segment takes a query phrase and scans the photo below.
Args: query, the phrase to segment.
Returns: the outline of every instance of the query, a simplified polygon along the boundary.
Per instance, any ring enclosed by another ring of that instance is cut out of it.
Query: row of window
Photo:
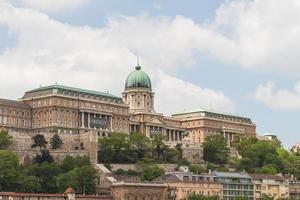
[[[77,108],[78,106],[78,101],[74,100],[58,99],[45,99],[43,100],[33,101],[33,107],[40,106],[49,106],[54,104],[55,105],[59,105],[73,107]],[[98,110],[105,110],[119,113],[123,114],[127,114],[128,113],[128,109],[126,108],[116,106],[101,104],[96,104],[88,102],[80,102],[80,107],[83,108],[92,108]]]
[[[29,127],[31,126],[30,121],[29,119],[25,120],[26,119],[11,118],[13,117],[0,116],[0,124],[4,125],[8,125],[20,127]]]
[[[30,117],[30,112],[28,111],[20,111],[12,109],[6,108],[0,108],[0,115],[12,115],[20,117]]]

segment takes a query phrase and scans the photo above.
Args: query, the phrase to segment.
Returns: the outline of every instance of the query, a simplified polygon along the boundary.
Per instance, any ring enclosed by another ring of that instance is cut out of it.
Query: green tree
[[[151,181],[160,176],[164,174],[164,170],[155,163],[155,160],[147,158],[145,159],[143,159],[138,163],[141,170],[140,175],[141,180],[144,181]]]
[[[50,141],[51,147],[51,149],[58,149],[62,147],[63,143],[62,139],[60,137],[56,132],[51,139]]]
[[[0,150],[4,150],[9,148],[11,146],[12,142],[12,138],[8,133],[6,130],[2,129],[0,129]]]
[[[255,137],[248,137],[244,138],[236,137],[235,136],[234,141],[232,144],[233,147],[235,147],[237,151],[238,151],[241,156],[244,156],[246,151],[248,151],[248,150],[251,146],[252,145],[258,142],[258,139]]]
[[[37,163],[41,164],[45,162],[52,163],[54,161],[53,158],[48,149],[44,149],[40,150],[40,152],[36,154],[36,155],[33,159],[34,162]]]
[[[282,165],[282,159],[280,159],[278,152],[278,146],[272,142],[268,141],[259,141],[254,144],[251,145],[244,153],[243,157],[239,162],[239,169],[243,169],[251,173],[255,172],[256,169],[261,168],[268,165],[269,166],[273,166],[279,172]]]
[[[192,193],[188,195],[185,199],[186,200],[217,200],[220,198],[217,196],[206,196],[198,194]]]
[[[58,192],[61,193],[65,192],[68,187],[72,187],[75,191],[78,191],[78,187],[76,181],[76,176],[77,176],[74,170],[72,170],[65,173],[59,174],[57,178],[57,182]]]
[[[0,191],[15,191],[16,187],[17,189],[18,184],[17,184],[19,176],[18,172],[19,168],[19,163],[18,158],[16,154],[10,151],[6,150],[0,150]]]
[[[151,140],[152,144],[152,155],[153,159],[155,156],[157,160],[159,160],[163,159],[165,148],[166,150],[166,146],[164,142],[165,137],[161,134],[155,134],[153,137],[152,142]]]
[[[28,175],[33,176],[34,176],[37,178],[38,182],[41,186],[42,190],[41,192],[50,193],[54,193],[58,192],[58,188],[56,182],[56,178],[61,172],[60,168],[59,167],[56,163],[52,163],[44,162],[41,164],[34,164],[28,167]]]
[[[130,144],[129,135],[126,133],[113,132],[110,137],[106,137],[102,138],[99,140],[100,150],[100,154],[99,158],[101,159],[100,161],[105,163],[114,162],[121,163],[132,162],[133,160],[132,152],[130,149]]]
[[[34,193],[41,192],[42,190],[40,183],[39,183],[37,178],[34,176],[28,176],[25,172],[24,170],[23,170],[19,172],[18,185],[18,187],[16,189],[17,192],[27,192]]]
[[[77,185],[77,191],[78,193],[87,194],[92,194],[96,192],[96,183],[97,173],[95,169],[91,166],[82,166],[84,167],[76,168],[75,167],[74,172],[76,175],[75,181]]]
[[[149,149],[150,145],[150,141],[148,137],[143,134],[139,133],[132,133],[130,136],[130,141],[131,149],[134,153],[135,157],[135,161],[137,161],[142,158],[146,156],[146,154]]]
[[[212,135],[206,137],[205,140],[202,145],[203,146],[204,154],[204,160],[218,165],[222,165],[226,164],[229,158],[229,149],[227,146],[226,140],[221,136],[219,135]]]
[[[183,159],[183,155],[182,144],[178,144],[180,143],[176,144],[175,149],[177,150],[178,154],[178,159]]]
[[[270,165],[266,165],[260,168],[257,168],[255,171],[255,173],[262,174],[276,174],[277,172],[276,168],[274,166]]]
[[[88,165],[92,165],[91,164],[89,156],[77,156],[73,157],[69,155],[67,155],[64,159],[60,167],[63,172],[67,172],[72,170],[76,167],[80,167]]]
[[[57,184],[60,192],[64,192],[68,187],[72,187],[76,192],[76,193],[87,194],[94,194],[96,191],[96,183],[97,173],[95,169],[91,166],[82,166],[84,167],[76,168],[66,173],[62,174],[59,175],[57,179]]]
[[[164,148],[163,157],[165,159],[162,159],[166,162],[170,162],[174,163],[174,162],[178,161],[179,155],[179,153],[177,149],[173,148],[164,147],[166,148]]]
[[[189,171],[194,173],[197,174],[201,174],[206,172],[206,169],[200,165],[190,165],[189,167]]]
[[[32,147],[32,148],[39,147],[40,149],[45,148],[46,148],[47,143],[48,143],[45,138],[44,135],[38,134],[32,137],[33,142]]]

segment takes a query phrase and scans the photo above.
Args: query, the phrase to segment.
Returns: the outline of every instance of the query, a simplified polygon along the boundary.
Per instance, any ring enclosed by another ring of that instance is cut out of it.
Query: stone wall
[[[182,156],[192,164],[203,163],[203,148],[198,145],[191,145],[187,146],[182,146],[183,155]]]
[[[56,162],[61,162],[68,155],[74,156],[78,156],[89,155],[94,159],[95,155],[91,156],[90,153],[91,149],[97,148],[88,143],[84,137],[82,139],[79,134],[71,133],[58,133],[64,143],[61,149],[53,150],[51,149],[50,140],[55,133],[53,132],[40,132],[39,134],[42,134],[48,142],[47,146],[51,154]],[[39,133],[35,132],[27,132],[13,131],[9,131],[9,135],[11,135],[13,139],[13,143],[11,149],[16,152],[19,156],[20,162],[25,164],[31,162],[33,157],[38,153],[38,148],[31,148],[32,143],[33,145],[32,137]],[[96,141],[94,141],[92,145],[96,146]],[[87,137],[92,140],[97,140],[94,138]],[[88,133],[85,135],[89,135]]]

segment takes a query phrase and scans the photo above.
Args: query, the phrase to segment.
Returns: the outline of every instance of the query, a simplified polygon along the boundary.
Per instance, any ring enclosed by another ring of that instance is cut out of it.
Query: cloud
[[[287,89],[281,89],[275,90],[275,83],[270,81],[264,84],[258,86],[257,88],[254,96],[257,101],[262,103],[271,109],[276,110],[286,111],[291,110],[300,110],[300,82],[297,82],[294,86],[294,88],[289,90]]]
[[[67,9],[77,8],[85,4],[90,0],[22,0],[25,5],[33,8],[39,10],[44,11],[48,11],[52,12],[61,11]]]
[[[216,17],[213,22],[207,25],[209,29],[220,35],[230,41],[233,47],[227,51],[227,55],[225,54],[223,59],[218,55],[217,58],[234,62],[248,69],[262,70],[266,71],[271,70],[279,72],[292,73],[296,71],[299,72],[300,58],[300,5],[298,0],[256,0],[250,1],[244,0],[242,1],[229,1],[218,8],[216,12]],[[218,48],[227,48],[219,44],[213,49],[213,53]]]
[[[157,110],[166,112],[168,114],[174,114],[174,111],[178,112],[186,110],[190,110],[202,108],[208,108],[212,107],[214,110],[231,111],[235,111],[235,106],[234,102],[224,95],[221,91],[217,91],[212,89],[200,87],[194,84],[181,80],[177,78],[164,73],[160,71],[157,77],[159,86],[157,88],[156,93],[157,99],[156,97]]]
[[[206,39],[211,37],[221,41],[216,34],[210,35],[207,31],[203,30],[191,20],[180,16],[173,19],[167,18],[151,18],[147,16],[127,17],[122,16],[109,19],[105,28],[93,28],[86,26],[74,26],[51,19],[43,13],[27,8],[17,8],[7,3],[0,3],[0,24],[7,26],[10,32],[17,36],[15,44],[0,55],[0,97],[19,98],[24,91],[43,85],[54,84],[56,81],[61,84],[103,91],[109,91],[114,94],[121,95],[126,77],[134,68],[137,53],[141,56],[143,68],[152,78],[154,89],[157,94],[156,98],[158,111],[169,113],[176,112],[185,108],[197,108],[211,104],[221,110],[234,110],[234,103],[220,91],[200,87],[172,76],[170,73],[194,61],[194,51],[199,48],[195,43],[199,34]],[[208,41],[198,40],[197,44],[209,44]],[[177,102],[174,106],[169,106],[171,102]],[[221,54],[226,50],[220,50]]]

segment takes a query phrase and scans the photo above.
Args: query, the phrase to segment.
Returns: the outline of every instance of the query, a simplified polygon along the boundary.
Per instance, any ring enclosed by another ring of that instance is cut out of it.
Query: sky
[[[168,115],[182,111],[203,108],[238,114],[250,118],[257,126],[257,134],[269,133],[277,135],[285,147],[289,147],[300,140],[299,116],[300,112],[300,0],[294,0],[149,0],[145,1],[129,0],[62,0],[58,1],[48,0],[0,0],[0,98],[20,99],[26,90],[57,83],[63,85],[108,92],[121,97],[127,75],[134,69],[138,55],[143,70],[149,74],[155,94],[155,103],[156,111]]]

